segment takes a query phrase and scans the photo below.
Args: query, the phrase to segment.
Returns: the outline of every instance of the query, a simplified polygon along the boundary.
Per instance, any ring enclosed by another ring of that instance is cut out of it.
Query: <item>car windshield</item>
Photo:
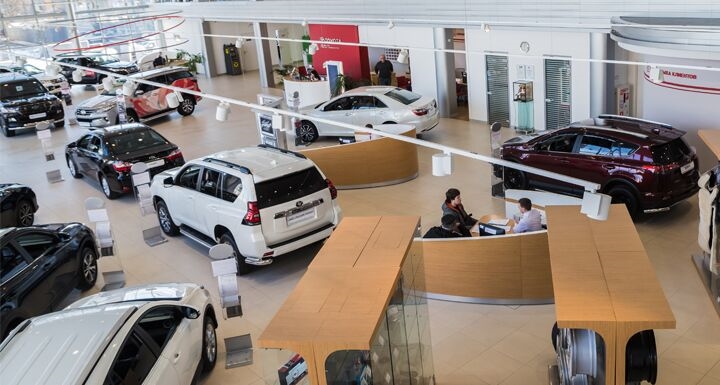
[[[28,80],[24,81],[5,83],[0,86],[0,99],[8,99],[19,98],[43,94],[47,92],[43,85],[38,80]]]
[[[683,138],[677,138],[664,144],[651,147],[654,162],[658,164],[664,165],[685,160],[687,156],[691,155],[691,150]]]
[[[406,105],[412,104],[414,102],[420,99],[422,95],[420,95],[403,89],[394,89],[384,94],[393,99]]]
[[[124,132],[106,137],[106,145],[112,155],[117,155],[128,154],[141,151],[150,148],[161,145],[164,145],[169,143],[166,139],[156,132],[147,128],[146,130],[140,130]]]
[[[24,64],[22,68],[22,69],[25,73],[29,75],[34,75],[41,74],[44,72],[43,71],[36,67],[32,65],[28,64]]]
[[[114,63],[119,61],[119,59],[118,58],[106,55],[101,55],[97,56],[92,57],[98,65],[102,65]]]

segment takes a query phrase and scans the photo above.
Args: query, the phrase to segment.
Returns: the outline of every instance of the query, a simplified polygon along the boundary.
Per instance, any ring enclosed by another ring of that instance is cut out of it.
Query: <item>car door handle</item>
[[[560,162],[564,164],[568,164],[571,163],[570,160],[566,159],[560,159]]]
[[[611,170],[615,168],[615,166],[610,164],[603,164],[602,167],[603,168],[607,170]]]
[[[48,270],[52,265],[52,263],[51,262],[47,262],[48,263],[44,263],[41,267],[43,268],[41,269]]]
[[[177,363],[180,359],[181,354],[180,352],[176,352],[173,358],[173,363]]]

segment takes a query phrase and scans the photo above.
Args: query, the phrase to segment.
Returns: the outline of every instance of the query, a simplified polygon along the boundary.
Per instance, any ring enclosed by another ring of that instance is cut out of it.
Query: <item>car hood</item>
[[[85,100],[78,104],[77,107],[79,109],[83,108],[88,109],[95,109],[108,107],[115,104],[116,97],[108,95],[97,95]]]
[[[40,94],[26,97],[3,99],[2,102],[4,105],[4,107],[15,107],[23,104],[43,102],[44,101],[50,101],[57,100],[57,97],[50,94]]]
[[[188,295],[199,286],[191,283],[170,283],[166,284],[151,284],[124,288],[100,293],[83,298],[71,304],[66,308],[82,308],[110,304],[143,301],[141,302],[164,300],[181,300]]]
[[[120,61],[118,62],[103,64],[101,67],[109,69],[123,69],[137,66],[135,64],[131,62]]]
[[[40,73],[32,76],[42,82],[61,81],[62,81],[64,77],[60,75],[49,75],[44,73]]]
[[[525,144],[534,139],[538,137],[540,135],[534,134],[531,134],[527,135],[522,135],[515,137],[512,138],[504,142],[503,145],[516,145]]]

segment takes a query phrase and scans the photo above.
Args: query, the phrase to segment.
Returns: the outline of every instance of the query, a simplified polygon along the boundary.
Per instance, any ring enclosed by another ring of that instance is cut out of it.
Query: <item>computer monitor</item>
[[[496,235],[502,235],[506,234],[506,233],[505,229],[500,227],[484,223],[479,222],[478,225],[479,232],[481,236]]]

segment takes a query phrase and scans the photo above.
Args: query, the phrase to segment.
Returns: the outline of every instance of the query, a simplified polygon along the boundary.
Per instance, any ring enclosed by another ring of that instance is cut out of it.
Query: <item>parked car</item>
[[[611,115],[602,115],[597,118],[573,123],[568,127],[531,136],[516,137],[505,142],[500,150],[502,159],[582,179],[600,184],[600,192],[611,195],[613,203],[625,203],[631,215],[637,217],[640,213],[666,210],[675,204],[694,195],[698,190],[698,159],[694,150],[683,139],[684,132],[669,125],[630,117]],[[505,168],[504,179],[506,187],[520,189],[532,187],[580,195],[583,191],[580,187],[516,170]]]
[[[100,84],[107,75],[93,71],[92,69],[98,69],[115,73],[121,75],[127,75],[140,71],[135,63],[122,61],[115,57],[103,54],[85,53],[81,55],[77,54],[64,54],[58,55],[53,59],[61,66],[61,72],[71,83],[82,84]],[[73,79],[72,74],[77,68],[63,65],[63,63],[72,64],[90,68],[89,70],[83,70],[82,80],[77,82]]]
[[[125,96],[126,118],[127,123],[146,121],[167,115],[177,110],[180,115],[185,116],[191,115],[194,111],[196,103],[202,98],[188,94],[182,94],[182,100],[177,108],[170,108],[166,100],[166,95],[172,92],[168,89],[141,83],[133,83],[135,87],[131,96]],[[102,127],[119,123],[117,104],[117,93],[123,93],[122,88],[115,88],[81,102],[76,108],[76,116],[78,123],[82,126],[91,128]],[[200,92],[196,78],[184,67],[164,67],[134,74],[130,76],[131,80],[145,80]]]
[[[150,127],[140,123],[133,123],[106,127],[92,131],[66,146],[65,155],[70,174],[75,178],[86,176],[99,182],[103,192],[109,199],[113,199],[122,194],[132,191],[131,168],[134,163],[144,162],[148,165],[151,176],[159,172],[179,166],[184,164],[183,154],[176,146]]]
[[[438,114],[437,103],[433,98],[425,97],[407,90],[395,87],[381,86],[371,86],[353,89],[318,105],[314,107],[303,109],[301,113],[313,117],[361,126],[383,124],[395,124],[399,123],[414,125],[417,133],[427,132],[438,124]],[[314,141],[321,136],[352,136],[355,132],[350,129],[316,121],[311,119],[307,120],[302,119],[296,123],[296,135],[304,142],[309,143]]]
[[[29,187],[21,184],[13,183],[2,183],[0,186],[0,228],[32,225],[34,221],[34,215],[38,208],[36,196],[33,190]]]
[[[59,98],[63,98],[69,104],[71,104],[71,93],[62,94],[62,90],[63,84],[68,84],[66,78],[62,74],[52,75],[30,64],[7,63],[5,64],[0,64],[0,73],[18,72],[38,79],[48,91]]]
[[[208,291],[198,285],[185,283],[137,286],[99,293],[79,300],[62,311],[26,320],[13,330],[0,346],[0,375],[4,385],[37,384],[94,385],[101,384],[110,385],[131,384],[188,385],[195,382],[197,372],[210,372],[215,365],[217,356],[216,326],[217,322]]]
[[[273,258],[329,237],[341,218],[341,210],[336,200],[337,192],[331,181],[326,178],[314,163],[301,154],[262,145],[217,153],[190,161],[185,166],[158,174],[153,178],[151,189],[161,229],[168,235],[184,234],[209,247],[217,243],[226,243],[233,247],[238,264],[238,272],[242,274],[249,272],[252,265],[266,265],[272,263]]]
[[[0,249],[2,259],[0,265],[0,336],[5,337],[12,328],[29,318],[56,310],[68,294],[75,288],[85,290],[94,286],[97,278],[97,248],[92,230],[79,223],[61,223],[36,226],[0,229]],[[2,375],[3,382],[9,378]]]
[[[47,123],[59,127],[64,126],[64,111],[62,103],[57,97],[49,93],[39,80],[20,73],[6,73],[0,75],[0,128],[7,137],[13,137],[17,130],[36,128],[39,123]]]

